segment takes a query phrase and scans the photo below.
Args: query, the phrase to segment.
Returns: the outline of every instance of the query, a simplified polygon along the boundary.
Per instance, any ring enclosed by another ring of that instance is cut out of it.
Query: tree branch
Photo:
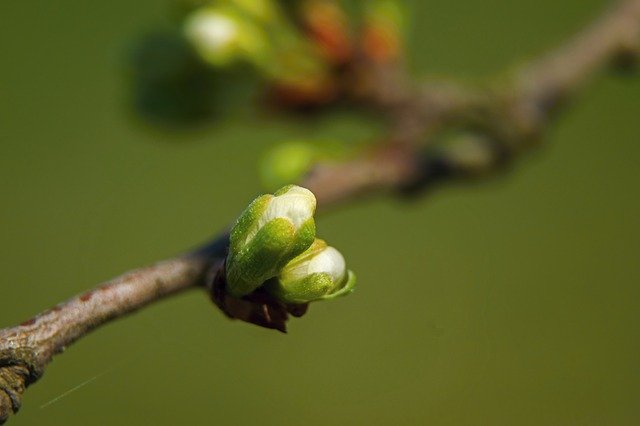
[[[562,102],[566,100],[585,84],[594,73],[622,58],[626,61],[637,61],[640,56],[640,0],[623,0],[614,5],[598,20],[555,50],[525,67],[518,77],[516,89],[519,93],[522,102],[538,109],[551,111]]]
[[[67,346],[97,327],[110,321],[130,313],[163,298],[202,284],[207,265],[215,259],[224,258],[227,244],[224,236],[203,249],[141,269],[127,273],[58,305],[24,322],[17,326],[0,330],[0,423],[5,421],[9,414],[18,410],[25,387],[38,379],[53,356],[63,351]]]
[[[496,88],[471,88],[451,83],[433,83],[417,87],[396,67],[371,67],[372,84],[367,85],[368,99],[392,119],[391,134],[385,143],[360,157],[344,163],[322,164],[316,167],[302,183],[316,194],[319,208],[323,209],[368,193],[417,190],[450,178],[482,176],[497,169],[530,141],[538,138],[559,106],[577,92],[594,73],[620,57],[639,59],[640,53],[640,0],[623,0],[611,9],[600,19],[555,51],[521,68],[507,86]],[[0,424],[19,409],[24,389],[39,378],[54,355],[93,329],[156,301],[188,289],[201,287],[212,266],[222,264],[226,254],[228,236],[224,232],[212,242],[196,251],[125,274],[56,306],[17,326],[0,330]],[[461,133],[453,139],[438,136],[441,129],[457,128]]]

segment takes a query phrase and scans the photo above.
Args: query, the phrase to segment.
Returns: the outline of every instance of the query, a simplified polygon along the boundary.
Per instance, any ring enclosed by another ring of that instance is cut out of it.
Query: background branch
[[[366,64],[367,80],[360,99],[380,109],[391,121],[391,132],[378,146],[347,162],[318,165],[301,184],[316,193],[320,210],[325,210],[338,203],[376,192],[393,192],[414,193],[439,182],[456,178],[477,178],[500,169],[513,155],[539,139],[559,106],[572,98],[591,76],[611,63],[638,59],[640,55],[640,0],[626,0],[618,3],[593,24],[556,50],[518,69],[505,84],[486,87],[470,87],[450,82],[413,83],[399,64]],[[226,232],[196,251],[121,276],[56,306],[16,326],[0,330],[0,424],[19,409],[24,389],[39,378],[54,355],[93,329],[163,298],[191,288],[202,287],[210,268],[224,260],[227,243]],[[455,137],[446,136],[442,130],[454,128],[458,131]]]

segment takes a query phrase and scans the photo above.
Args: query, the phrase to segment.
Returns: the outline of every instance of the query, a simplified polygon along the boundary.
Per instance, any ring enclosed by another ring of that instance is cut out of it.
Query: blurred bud
[[[226,269],[227,275],[227,290],[232,296],[239,297],[250,293],[259,287],[267,280],[276,276],[285,264],[308,248],[313,243],[315,236],[315,223],[313,217],[316,206],[316,199],[312,192],[299,186],[290,185],[280,189],[272,195],[268,194],[256,198],[241,215],[232,229],[230,237],[230,249],[227,259]]]
[[[306,303],[314,301],[331,299],[351,293],[355,285],[355,276],[352,272],[347,270],[344,258],[340,252],[334,248],[329,246],[322,240],[316,239],[312,245],[304,252],[289,262],[275,279],[269,282],[267,289],[274,297],[285,303]]]
[[[301,18],[312,40],[319,46],[320,50],[327,60],[336,65],[341,65],[346,63],[350,58],[352,54],[352,50],[347,17],[345,12],[336,0],[304,0],[301,6]]]
[[[211,114],[213,109],[213,77],[211,72],[200,59],[187,40],[178,32],[166,31],[145,36],[132,49],[129,70],[132,88],[133,102],[138,113],[151,121],[166,123],[181,123],[201,119]]]
[[[212,8],[203,8],[191,14],[187,19],[185,23],[185,35],[194,45],[194,46],[204,59],[215,65],[221,66],[228,65],[237,59],[239,55],[239,45],[240,27],[236,19],[230,14],[223,11]]]
[[[356,142],[330,138],[326,139],[307,139],[287,142],[278,144],[270,148],[263,157],[260,163],[260,177],[264,188],[270,191],[281,187],[291,182],[299,182],[309,173],[316,162],[335,162],[344,161],[353,157],[361,152],[363,148],[367,146],[368,141],[364,140]]]
[[[373,0],[368,3],[365,13],[363,36],[363,48],[367,56],[377,61],[382,62],[394,60],[400,56],[402,47],[402,40],[406,25],[405,18],[405,12],[398,0]]]
[[[242,59],[250,61],[261,62],[268,47],[266,43],[266,38],[262,31],[249,16],[233,8],[215,7],[205,7],[195,11],[186,18],[184,26],[184,31],[187,38],[192,42],[194,47],[204,60],[214,66],[219,67],[228,66]]]
[[[298,182],[310,169],[315,161],[317,152],[313,144],[308,142],[290,142],[278,145],[266,153],[261,163],[260,172],[262,182],[265,188],[270,190],[281,187],[289,182]]]

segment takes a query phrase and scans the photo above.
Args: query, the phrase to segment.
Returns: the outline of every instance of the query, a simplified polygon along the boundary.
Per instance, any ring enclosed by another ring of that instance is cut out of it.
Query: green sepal
[[[339,297],[345,296],[351,293],[355,290],[356,280],[356,276],[351,270],[347,270],[347,276],[346,281],[342,287],[336,291],[332,293],[325,295],[320,298],[322,300],[330,300]]]
[[[292,303],[296,304],[305,303],[320,299],[327,295],[331,290],[334,284],[328,273],[313,273],[297,281],[289,282],[284,286],[278,279],[270,280],[266,288],[269,292],[279,300],[285,303]]]
[[[265,194],[256,198],[250,204],[240,215],[232,229],[230,236],[230,252],[232,253],[237,252],[246,241],[247,237],[257,224],[257,221],[267,208],[273,196],[269,194]]]
[[[278,265],[278,269],[283,268],[288,263],[306,251],[313,243],[315,239],[316,231],[315,221],[314,221],[313,217],[303,223],[298,230],[293,240],[289,251],[286,256]]]
[[[259,287],[263,282],[277,274],[279,270],[278,265],[291,259],[287,255],[290,251],[295,235],[295,230],[293,224],[285,218],[276,218],[263,226],[252,239],[245,244],[240,250],[228,259],[227,280],[227,289],[231,295],[239,297],[250,293]]]
[[[269,280],[266,284],[266,289],[275,297],[282,302],[287,303],[299,304],[322,300],[329,300],[348,295],[354,291],[356,282],[356,275],[349,269],[345,282],[337,289],[328,273],[313,273],[300,280],[289,282],[284,285],[280,280],[276,278]]]

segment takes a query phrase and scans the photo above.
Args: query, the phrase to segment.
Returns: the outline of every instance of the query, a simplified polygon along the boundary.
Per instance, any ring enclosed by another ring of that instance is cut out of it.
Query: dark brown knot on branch
[[[37,366],[35,354],[30,349],[17,349],[13,350],[4,351],[0,353],[0,424],[4,424],[11,415],[16,413],[20,409],[22,402],[22,397],[27,386],[36,381],[42,375],[42,369]]]
[[[4,424],[10,415],[15,414],[20,408],[22,401],[22,396],[26,388],[26,383],[29,376],[29,369],[22,365],[9,365],[0,367],[0,424]]]
[[[300,317],[308,311],[308,304],[285,304],[275,299],[272,295],[260,288],[245,296],[238,298],[229,295],[226,290],[226,275],[224,262],[221,262],[211,268],[207,282],[207,289],[212,300],[221,311],[230,319],[236,319],[262,327],[276,330],[286,333],[286,326],[289,316]]]

